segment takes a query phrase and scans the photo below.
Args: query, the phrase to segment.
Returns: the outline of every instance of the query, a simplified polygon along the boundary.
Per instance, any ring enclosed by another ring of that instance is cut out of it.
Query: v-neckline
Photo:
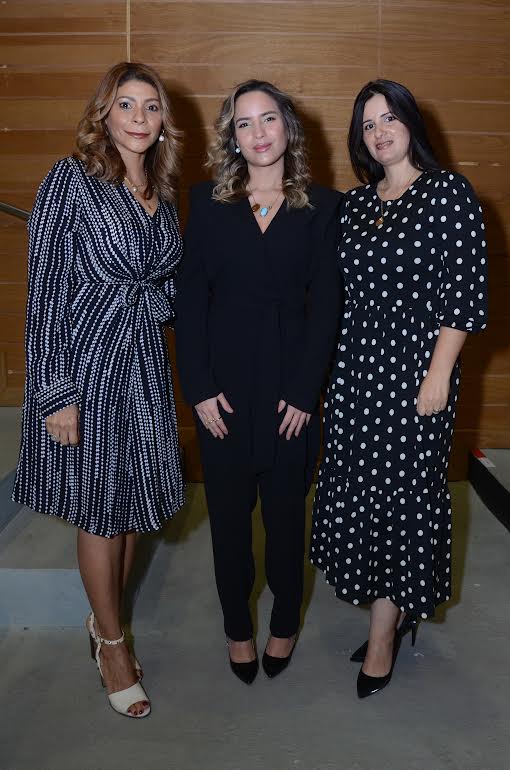
[[[122,187],[129,198],[136,206],[137,210],[142,210],[145,214],[151,221],[155,220],[159,210],[161,202],[161,200],[158,195],[157,204],[153,214],[150,214],[146,209],[140,202],[133,194],[125,183],[123,183]]]
[[[244,200],[247,206],[247,212],[252,220],[262,238],[269,232],[269,231],[278,217],[286,201],[285,195],[279,206],[268,225],[264,231],[262,231],[256,219],[256,214],[252,211],[250,202],[248,196]]]

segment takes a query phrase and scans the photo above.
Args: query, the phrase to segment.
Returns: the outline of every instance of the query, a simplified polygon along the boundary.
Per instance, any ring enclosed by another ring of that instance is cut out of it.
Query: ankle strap
[[[105,644],[111,646],[115,646],[124,642],[125,638],[124,633],[122,633],[122,635],[119,639],[113,640],[109,640],[98,636],[98,642],[101,644]]]

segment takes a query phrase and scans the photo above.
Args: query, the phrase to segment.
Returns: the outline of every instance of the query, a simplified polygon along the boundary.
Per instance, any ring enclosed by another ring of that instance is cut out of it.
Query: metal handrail
[[[0,201],[0,211],[4,213],[8,214],[26,221],[29,220],[30,212],[12,205],[5,202]]]

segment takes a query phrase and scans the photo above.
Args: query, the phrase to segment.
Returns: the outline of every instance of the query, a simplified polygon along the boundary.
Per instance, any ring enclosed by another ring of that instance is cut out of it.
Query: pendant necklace
[[[380,214],[379,218],[375,221],[375,225],[378,227],[384,224],[384,219],[388,212],[389,211],[384,211],[384,203],[387,202],[382,200],[378,194],[379,200],[380,210]],[[401,189],[399,190],[397,195],[391,200],[397,200],[411,184],[411,182],[416,172],[416,169],[409,179]],[[415,181],[419,177],[416,177]]]
[[[142,188],[142,185],[136,185],[132,182],[131,181],[127,175],[126,176],[125,174],[124,179],[128,184],[131,188],[134,193],[137,193]],[[147,187],[147,176],[145,172],[144,171],[145,181],[145,185],[143,185],[143,187]]]
[[[259,212],[260,217],[265,218],[273,207],[281,195],[281,191],[279,191],[272,203],[266,206],[261,207],[257,202],[252,192],[249,192],[254,202],[251,206],[251,209],[253,213]]]
[[[123,179],[128,183],[134,194],[140,192],[142,185],[134,185],[126,174]],[[152,211],[154,207],[151,202],[144,198],[141,205],[147,208],[149,212],[153,212]],[[145,189],[147,185],[147,176],[144,171],[145,179],[145,183],[142,188]]]

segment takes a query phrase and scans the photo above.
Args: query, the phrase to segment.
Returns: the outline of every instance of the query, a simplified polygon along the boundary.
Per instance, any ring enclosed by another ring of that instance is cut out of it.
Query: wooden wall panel
[[[72,151],[76,124],[101,74],[107,67],[128,55],[126,0],[8,0],[0,5],[0,199],[29,210],[39,183],[56,160]],[[26,294],[26,259],[27,237],[25,224],[0,213],[0,357],[2,372],[0,379],[0,404],[17,404],[21,403],[24,381],[23,337]]]
[[[126,0],[114,2],[107,0],[86,0],[79,2],[71,0],[9,0],[3,3],[0,12],[1,30],[3,34],[28,34],[83,33],[111,33],[124,34],[126,26]]]
[[[264,33],[259,36],[244,32],[229,36],[219,32],[207,33],[192,33],[183,28],[178,32],[175,28],[166,33],[144,34],[132,33],[131,48],[133,57],[158,66],[161,62],[170,62],[207,64],[212,66],[216,64],[224,65],[240,60],[251,65],[252,71],[261,60],[273,67],[291,64],[296,60],[306,65],[314,65],[319,61],[326,65],[335,66],[341,61],[344,66],[356,66],[359,62],[359,50],[367,51],[362,60],[365,65],[377,66],[377,50],[375,46],[376,37],[368,37],[325,36],[298,34],[287,37],[273,33]]]
[[[195,33],[208,33],[217,32],[226,35],[237,33],[256,32],[258,37],[270,33],[285,34],[294,37],[299,34],[312,34],[321,36],[335,34],[350,36],[371,34],[375,36],[378,31],[377,0],[366,0],[362,3],[336,3],[308,2],[300,4],[299,9],[289,8],[289,3],[275,0],[265,6],[260,3],[252,3],[250,8],[243,3],[213,2],[206,4],[194,2],[169,2],[162,0],[143,2],[136,0],[132,4],[132,16],[131,25],[134,33],[154,33],[161,34],[162,30],[189,30]],[[256,16],[252,13],[255,5],[259,6]],[[256,20],[256,30],[252,22]]]
[[[417,95],[441,163],[468,176],[484,205],[490,256],[490,328],[485,334],[468,338],[463,357],[463,379],[451,473],[455,478],[465,474],[467,445],[510,446],[510,190],[507,182],[510,170],[510,7],[506,0],[464,0],[454,3],[443,0],[231,0],[61,0],[15,0],[0,5],[0,198],[29,208],[38,184],[52,163],[72,150],[76,122],[101,73],[112,63],[130,56],[156,66],[168,83],[178,123],[186,135],[181,192],[180,216],[185,222],[188,186],[204,177],[203,159],[220,103],[233,84],[253,76],[271,80],[294,95],[306,127],[314,176],[319,182],[345,189],[356,183],[347,160],[346,139],[353,98],[365,81],[380,76],[402,81]],[[25,228],[0,215],[0,403],[19,403],[23,381],[22,331],[26,288]],[[189,477],[200,477],[199,454],[190,410],[185,403],[176,377],[177,410]],[[172,333],[168,333],[170,356],[175,361]]]

